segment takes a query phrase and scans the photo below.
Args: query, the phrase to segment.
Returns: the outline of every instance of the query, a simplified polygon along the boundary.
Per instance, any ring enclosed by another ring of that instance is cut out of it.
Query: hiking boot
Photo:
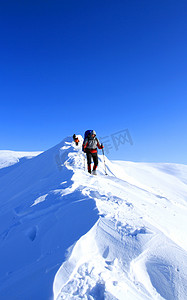
[[[93,170],[92,173],[93,175],[97,175],[97,174],[96,170]]]

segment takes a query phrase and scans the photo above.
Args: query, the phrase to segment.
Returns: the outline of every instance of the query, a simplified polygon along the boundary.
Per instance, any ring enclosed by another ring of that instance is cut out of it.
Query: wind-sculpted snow
[[[175,165],[181,178],[177,178],[176,173],[165,171],[164,165],[142,164],[126,162],[112,163],[107,160],[107,169],[109,176],[104,176],[102,157],[100,157],[100,170],[98,178],[83,174],[80,176],[78,169],[72,179],[81,186],[82,193],[95,200],[100,214],[100,218],[92,229],[76,243],[69,258],[64,262],[56,275],[54,282],[54,299],[125,299],[129,300],[146,299],[185,299],[187,291],[187,249],[185,229],[186,219],[186,197],[187,188],[181,177],[185,177],[187,166]]]
[[[77,156],[77,151],[71,144],[71,138],[68,138],[58,145],[34,158],[28,160],[14,168],[0,177],[0,189],[1,193],[0,208],[0,293],[0,299],[37,300],[44,300],[52,298],[52,288],[54,276],[61,264],[65,259],[66,250],[71,246],[94,225],[98,218],[94,200],[82,195],[81,191],[72,180],[73,171],[70,166],[74,164],[71,156],[74,152]]]
[[[108,176],[104,176],[105,172],[102,154],[99,158],[98,176],[93,176],[85,172],[85,157],[80,146],[76,147],[71,138],[67,138],[58,145],[31,159],[11,167],[8,172],[2,173],[0,177],[1,203],[0,228],[0,299],[31,300],[55,299],[74,300],[78,299],[93,300],[111,299],[127,300],[152,299],[185,300],[187,292],[187,260],[186,219],[187,205],[186,201],[187,189],[187,166],[171,164],[149,164],[125,162],[112,162],[105,158]]]

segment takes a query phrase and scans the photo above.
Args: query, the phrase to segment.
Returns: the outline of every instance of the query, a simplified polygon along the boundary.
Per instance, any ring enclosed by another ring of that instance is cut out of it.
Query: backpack
[[[85,130],[84,137],[84,142],[86,138],[90,135],[93,130],[87,130],[86,132]]]
[[[85,139],[91,134],[92,130],[88,130],[86,131],[85,131],[84,135],[84,139],[82,147],[82,151],[84,151],[84,147]]]

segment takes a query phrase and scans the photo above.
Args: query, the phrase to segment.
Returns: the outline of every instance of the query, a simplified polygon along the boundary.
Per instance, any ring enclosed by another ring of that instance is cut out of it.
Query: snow
[[[38,155],[43,152],[36,151],[30,152],[25,152],[5,150],[0,150],[0,169],[11,166],[19,162],[25,158],[26,159],[28,159]]]
[[[9,166],[0,170],[0,189],[1,195],[0,206],[0,299],[29,300],[64,299],[68,300],[79,299],[91,300],[114,299],[124,300],[153,299],[182,300],[186,299],[187,289],[187,241],[186,237],[187,187],[187,165],[138,163],[120,161],[110,161],[105,157],[108,176],[105,175],[103,156],[99,154],[98,176],[93,176],[85,172],[85,155],[81,149],[81,144],[77,147],[70,136],[54,147],[32,158],[11,166],[12,154],[6,151],[5,164],[1,158],[1,166]],[[82,136],[78,138],[82,143]]]

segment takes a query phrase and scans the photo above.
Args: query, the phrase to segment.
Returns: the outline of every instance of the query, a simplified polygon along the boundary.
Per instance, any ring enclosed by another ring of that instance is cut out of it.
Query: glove
[[[102,145],[101,143],[101,149],[105,148],[104,147],[103,143]]]

